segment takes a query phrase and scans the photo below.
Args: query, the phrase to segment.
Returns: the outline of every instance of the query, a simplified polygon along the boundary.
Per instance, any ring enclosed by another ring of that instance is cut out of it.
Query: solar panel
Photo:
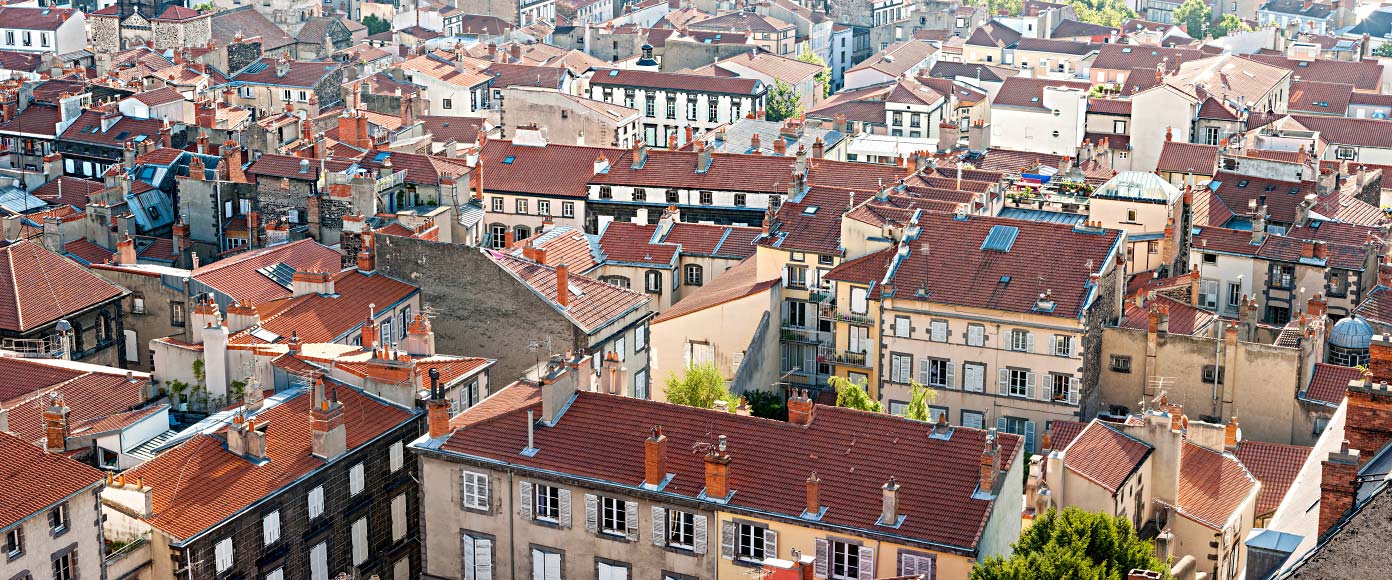
[[[260,268],[256,271],[266,276],[279,285],[291,290],[293,282],[294,268],[282,262]]]
[[[981,250],[987,251],[1009,252],[1019,233],[1019,229],[1014,226],[1009,226],[997,225],[992,227],[981,247]]]

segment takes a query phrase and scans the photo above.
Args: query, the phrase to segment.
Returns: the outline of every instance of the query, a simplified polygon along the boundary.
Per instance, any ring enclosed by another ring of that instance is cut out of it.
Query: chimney
[[[983,153],[990,148],[990,128],[981,120],[976,120],[968,131],[968,151],[975,153]]]
[[[356,257],[357,269],[362,273],[366,274],[375,271],[375,238],[370,228],[362,234],[362,246]]]
[[[789,422],[796,425],[807,426],[812,422],[814,413],[814,404],[805,389],[799,390],[795,389],[788,399],[787,405],[789,418]]]
[[[1329,453],[1328,459],[1322,462],[1322,467],[1318,521],[1318,531],[1321,536],[1341,519],[1348,510],[1353,507],[1359,486],[1357,479],[1361,453],[1356,449],[1350,449],[1348,441],[1343,441],[1340,451]]]
[[[847,119],[845,115],[838,113],[833,117],[833,130],[844,135],[847,133]]]
[[[825,153],[825,144],[820,137],[817,137],[812,146],[812,157],[818,159],[823,158]]]
[[[424,315],[417,313],[408,326],[405,347],[407,353],[416,356],[432,356],[436,354],[435,343],[435,336],[429,321]]]
[[[511,58],[513,62],[517,62],[521,60],[521,44],[514,42],[510,47],[510,52]]]
[[[312,444],[311,451],[313,456],[329,461],[333,460],[346,452],[346,432],[344,424],[343,405],[336,399],[336,390],[327,394],[323,378],[318,376],[315,384],[313,405],[310,415],[310,422],[312,433]]]
[[[641,140],[639,140],[634,143],[632,151],[632,161],[631,168],[635,170],[639,170],[645,165],[648,154],[648,148],[646,143]]]
[[[696,147],[698,154],[698,159],[696,172],[702,174],[708,171],[712,163],[712,156],[711,145],[708,143],[697,143]]]
[[[704,458],[705,470],[705,495],[707,499],[723,502],[728,498],[730,493],[729,484],[729,466],[731,459],[727,451],[727,439],[726,435],[719,435],[717,444],[708,451]]]
[[[1000,450],[997,438],[997,428],[990,428],[987,435],[980,462],[980,475],[978,492],[987,495],[995,495],[996,480],[1000,470]]]
[[[69,427],[68,418],[70,411],[59,394],[55,392],[50,394],[50,404],[43,413],[46,436],[46,449],[52,453],[59,453],[65,451]]]
[[[134,240],[128,236],[118,241],[115,256],[115,263],[121,265],[133,265],[137,263],[137,258]]]
[[[1321,317],[1325,315],[1327,311],[1327,303],[1321,293],[1315,293],[1307,302],[1306,313],[1313,317]]]
[[[363,350],[368,351],[374,351],[378,345],[379,331],[378,325],[375,319],[375,303],[369,305],[370,312],[369,316],[362,326],[362,331],[360,343]]]
[[[644,485],[655,489],[661,487],[667,475],[667,438],[662,432],[661,425],[653,427],[650,438],[645,439],[644,447],[645,455],[645,472]]]
[[[897,494],[900,486],[896,482],[895,478],[891,475],[888,481],[882,487],[882,512],[879,524],[885,526],[894,527],[898,527],[899,517],[897,506]]]
[[[751,136],[750,145],[750,153],[756,153],[760,151],[762,146],[761,141],[760,135],[756,132]]]
[[[568,266],[564,263],[557,265],[555,270],[556,278],[556,302],[563,308],[567,308],[569,303],[570,296],[568,274]]]
[[[1230,417],[1230,421],[1225,427],[1225,438],[1224,447],[1230,451],[1237,447],[1241,439],[1241,433],[1237,417]]]
[[[427,402],[427,427],[430,438],[438,438],[451,432],[449,411],[450,403],[443,395],[443,389],[439,384],[440,373],[437,368],[431,367],[428,372],[430,380],[430,398]]]
[[[786,155],[786,151],[787,145],[785,139],[781,136],[776,136],[773,145],[773,154],[781,156]]]
[[[940,152],[950,152],[955,150],[960,139],[960,131],[958,125],[955,123],[944,122],[939,125],[940,133],[936,149]]]
[[[335,293],[333,276],[326,272],[302,272],[296,271],[292,278],[292,297],[298,297],[310,294],[318,294],[331,295]]]
[[[266,459],[266,432],[267,422],[248,419],[239,413],[234,418],[234,422],[228,429],[226,434],[228,451],[234,454],[258,463]]]
[[[816,518],[820,516],[822,510],[820,502],[820,480],[815,472],[812,472],[810,476],[806,481],[806,509],[804,516]]]

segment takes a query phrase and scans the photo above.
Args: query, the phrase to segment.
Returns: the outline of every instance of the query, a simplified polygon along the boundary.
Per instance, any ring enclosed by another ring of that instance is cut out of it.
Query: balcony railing
[[[831,359],[837,364],[869,368],[867,361],[867,354],[858,352],[834,352]]]
[[[833,290],[828,287],[814,287],[809,287],[809,301],[816,303],[823,303],[831,300],[834,296]]]
[[[867,315],[860,315],[838,311],[834,313],[834,319],[838,321],[859,326],[873,326],[876,322]]]
[[[820,344],[822,341],[821,333],[817,330],[798,327],[792,327],[784,325],[781,330],[781,337],[784,342],[800,342],[812,344]]]

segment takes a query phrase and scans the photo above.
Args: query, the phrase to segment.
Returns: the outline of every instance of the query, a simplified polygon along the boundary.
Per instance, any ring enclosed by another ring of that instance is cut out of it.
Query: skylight
[[[814,205],[806,207],[803,211],[803,215],[814,215],[819,211],[819,207]]]
[[[613,77],[618,76],[619,72],[619,70],[611,70],[608,76]]]
[[[982,245],[980,250],[987,251],[1009,252],[1013,246],[1019,232],[1018,228],[1014,226],[1009,226],[997,225],[992,227]]]
[[[508,155],[502,162],[504,164],[513,164],[516,159],[516,157],[512,155]]]

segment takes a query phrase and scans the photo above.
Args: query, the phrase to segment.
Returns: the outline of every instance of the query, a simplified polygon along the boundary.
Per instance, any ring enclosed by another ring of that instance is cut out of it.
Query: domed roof
[[[1343,348],[1358,349],[1368,349],[1374,332],[1373,327],[1366,320],[1357,316],[1351,316],[1339,320],[1333,327],[1328,340],[1329,344]]]

